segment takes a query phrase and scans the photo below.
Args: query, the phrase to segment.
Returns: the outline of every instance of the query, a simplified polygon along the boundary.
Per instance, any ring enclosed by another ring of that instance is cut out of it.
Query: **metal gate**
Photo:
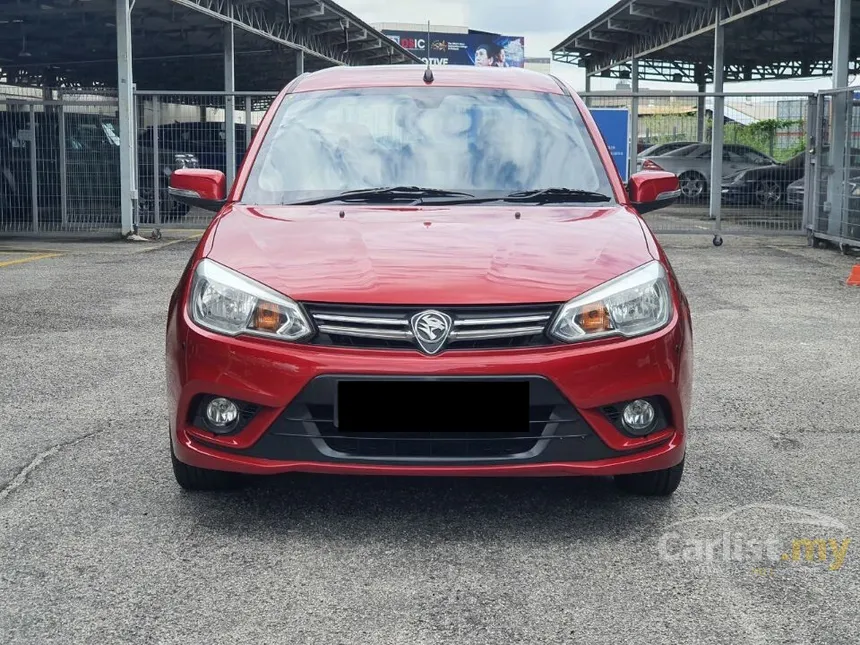
[[[72,232],[77,231],[93,232],[120,228],[119,207],[120,199],[119,130],[116,117],[118,105],[116,97],[93,94],[70,95],[48,90],[20,90],[12,92],[0,90],[0,233],[41,234],[60,231]]]
[[[843,248],[850,247],[860,247],[860,92],[853,87],[819,92],[817,98],[815,116],[815,132],[811,147],[812,153],[813,179],[806,193],[807,229],[810,239],[820,244],[836,244]]]
[[[626,138],[618,138],[617,133],[604,132],[604,138],[612,148],[611,140],[627,142],[627,150],[613,150],[623,175],[650,170],[666,170],[679,176],[682,198],[671,207],[645,215],[648,225],[657,233],[713,233],[716,242],[725,233],[740,235],[804,235],[804,187],[810,163],[806,152],[810,137],[810,116],[816,105],[815,95],[764,93],[633,92],[621,90],[614,92],[593,92],[581,94],[595,116],[608,109],[623,110],[628,114]],[[713,118],[718,101],[722,102],[723,118],[722,153],[712,168]]]

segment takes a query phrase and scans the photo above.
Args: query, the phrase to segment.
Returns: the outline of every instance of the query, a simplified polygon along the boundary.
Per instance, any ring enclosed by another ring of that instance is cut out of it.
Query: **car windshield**
[[[289,94],[277,112],[252,169],[241,202],[257,204],[288,203],[349,191],[404,186],[464,193],[484,197],[551,188],[613,195],[609,178],[575,103],[567,96],[538,92],[443,87],[375,88]]]

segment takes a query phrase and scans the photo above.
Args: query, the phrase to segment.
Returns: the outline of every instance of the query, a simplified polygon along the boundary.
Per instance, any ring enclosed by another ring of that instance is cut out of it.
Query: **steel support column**
[[[235,61],[234,38],[234,26],[232,22],[224,26],[224,70],[226,149],[226,176],[228,192],[232,187],[236,172],[236,139],[235,116]],[[232,3],[230,10],[232,14]]]
[[[154,197],[152,203],[153,219],[155,226],[161,226],[162,222],[162,215],[160,206],[159,191],[159,182],[161,174],[161,163],[159,131],[161,123],[160,108],[160,100],[159,96],[155,95],[151,97],[152,103],[152,162],[153,184],[152,188]],[[138,98],[142,105],[143,99]]]
[[[68,193],[68,173],[67,152],[65,111],[63,102],[63,93],[61,89],[57,94],[60,102],[58,109],[58,132],[60,187],[61,226],[63,230],[67,230],[69,222]]]
[[[134,224],[133,220],[134,204],[137,198],[135,180],[135,153],[134,108],[132,62],[132,44],[130,18],[131,10],[128,0],[116,0],[117,57],[118,67],[118,113],[120,136],[120,181],[121,231],[124,236],[133,232]]]
[[[721,12],[718,11],[714,31],[714,54],[713,71],[714,99],[712,133],[710,177],[709,185],[710,189],[710,217],[715,220],[715,231],[719,235],[721,228],[721,201],[723,154],[724,124],[724,105],[725,99],[722,95],[724,88],[724,31]]]
[[[39,183],[37,157],[38,152],[37,148],[39,141],[36,130],[35,107],[35,103],[30,103],[29,108],[29,160],[32,231],[36,234],[39,230]]]
[[[699,142],[705,142],[706,106],[706,97],[701,96],[697,98],[697,129],[696,140]],[[697,86],[697,91],[704,94],[707,90],[705,65],[697,64],[695,70],[695,74]]]
[[[298,50],[296,53],[296,78],[304,73],[304,51]]]
[[[245,138],[244,147],[246,151],[250,145],[252,138],[252,123],[253,119],[252,108],[252,96],[245,96]]]
[[[846,155],[849,117],[850,111],[848,106],[852,104],[852,92],[842,92],[832,95],[832,113],[829,161],[833,170],[827,190],[830,207],[827,229],[828,235],[841,235],[842,231],[845,184]],[[835,8],[832,85],[833,89],[849,87],[849,57],[851,6],[851,0],[835,0]]]
[[[588,95],[591,91],[591,84],[592,78],[590,74],[586,71],[585,78],[585,91],[586,95],[585,100],[586,106],[590,108],[591,104],[591,100]]]
[[[630,122],[630,131],[627,178],[628,178],[637,171],[639,111],[639,99],[637,95],[639,91],[639,61],[633,57],[631,64],[631,90],[633,94],[631,99]]]

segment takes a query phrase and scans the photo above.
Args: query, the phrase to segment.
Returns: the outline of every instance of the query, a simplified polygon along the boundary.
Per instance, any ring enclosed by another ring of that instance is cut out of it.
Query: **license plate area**
[[[338,381],[335,400],[334,421],[338,433],[365,435],[407,436],[412,435],[457,435],[464,438],[503,434],[525,436],[530,435],[529,381],[505,380],[494,380],[343,379]]]

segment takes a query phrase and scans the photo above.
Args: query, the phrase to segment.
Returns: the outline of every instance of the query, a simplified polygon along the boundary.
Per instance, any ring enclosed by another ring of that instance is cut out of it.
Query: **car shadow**
[[[517,478],[446,478],[334,476],[298,474],[254,479],[248,487],[237,491],[212,493],[183,493],[181,509],[209,531],[241,538],[249,532],[312,539],[334,539],[446,541],[533,540],[537,543],[603,538],[644,540],[678,517],[680,504],[675,499],[638,497],[620,492],[608,477]]]

